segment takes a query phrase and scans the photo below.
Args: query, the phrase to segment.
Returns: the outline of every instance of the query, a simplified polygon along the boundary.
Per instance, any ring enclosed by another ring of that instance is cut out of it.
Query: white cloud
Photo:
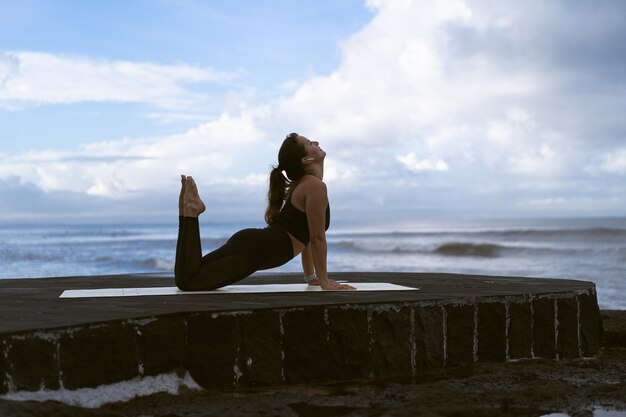
[[[326,182],[344,184],[350,184],[359,179],[360,175],[359,168],[352,164],[344,162],[340,159],[335,159],[330,157],[325,160],[325,169],[324,178]]]
[[[235,117],[224,114],[219,118],[179,134],[159,138],[129,139],[88,144],[73,152],[43,151],[26,153],[21,155],[0,157],[0,178],[18,174],[23,182],[33,183],[46,192],[64,190],[104,197],[123,198],[139,193],[158,192],[176,183],[181,173],[195,176],[201,183],[214,184],[236,184],[242,178],[254,185],[258,184],[258,175],[264,176],[270,157],[260,141],[263,135],[255,126],[250,115],[242,114]]]
[[[617,149],[614,151],[607,153],[603,155],[600,162],[598,166],[599,170],[605,173],[612,174],[617,174],[622,175],[626,174],[626,148],[622,149]]]
[[[186,109],[192,104],[205,98],[185,86],[190,83],[222,83],[233,78],[234,74],[223,73],[207,68],[196,67],[184,64],[174,65],[166,65],[143,62],[96,60],[88,57],[60,55],[38,52],[17,51],[0,53],[0,108],[10,109],[33,104],[52,104],[86,102],[107,102],[146,103],[163,109],[174,110]]]
[[[529,150],[517,155],[512,155],[508,162],[511,172],[527,176],[538,176],[544,178],[554,176],[558,171],[561,168],[555,152],[549,145],[545,144],[538,148]]]
[[[552,196],[538,199],[522,200],[517,203],[516,207],[525,210],[538,210],[542,212],[566,212],[579,214],[592,212],[601,213],[620,213],[624,206],[625,202],[623,196],[596,197],[586,196],[556,197]]]
[[[398,156],[397,159],[404,167],[413,172],[419,173],[425,171],[446,171],[449,169],[448,165],[445,161],[441,160],[423,159],[418,159],[415,153],[411,152],[405,155]]]
[[[117,198],[157,192],[177,184],[177,173],[189,173],[218,192],[248,185],[245,192],[264,194],[266,174],[284,135],[293,130],[320,141],[329,154],[326,177],[334,186],[343,189],[366,184],[369,197],[363,193],[351,203],[358,206],[362,201],[407,204],[406,186],[436,192],[432,203],[442,205],[462,195],[468,198],[491,196],[490,206],[498,199],[500,207],[567,207],[567,202],[586,201],[585,207],[595,210],[604,202],[614,208],[624,201],[623,175],[626,171],[626,152],[622,146],[626,128],[620,109],[626,104],[626,90],[605,87],[602,75],[624,65],[624,54],[592,64],[563,53],[575,42],[591,42],[584,51],[596,53],[620,26],[597,21],[604,13],[588,17],[594,36],[590,41],[576,36],[581,12],[576,5],[556,2],[550,7],[539,1],[500,4],[446,0],[427,2],[404,0],[371,0],[366,3],[376,14],[370,23],[341,44],[342,62],[331,74],[311,76],[283,96],[260,104],[253,90],[233,97],[221,115],[190,130],[166,137],[123,139],[87,145],[74,152],[43,152],[1,157],[0,178],[14,174],[47,190],[67,190]],[[46,54],[6,55],[0,60],[1,104],[26,101],[47,103],[77,100],[104,100],[146,102],[170,111],[171,119],[197,117],[175,108],[188,106],[197,97],[183,83],[221,81],[225,75],[194,67],[92,61],[86,58],[62,58]],[[54,68],[48,84],[35,68],[45,62]],[[446,172],[417,181],[412,173]],[[603,183],[593,183],[596,172],[603,172]],[[67,81],[75,78],[78,85],[90,87],[83,91]]]

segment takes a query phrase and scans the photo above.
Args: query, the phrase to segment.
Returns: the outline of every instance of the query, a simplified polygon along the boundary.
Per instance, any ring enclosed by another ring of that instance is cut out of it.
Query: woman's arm
[[[332,280],[328,279],[327,270],[327,247],[325,231],[326,219],[326,208],[328,204],[327,189],[325,184],[319,179],[313,178],[308,181],[305,191],[305,205],[308,222],[310,241],[309,245],[314,268],[321,287],[326,290],[337,290],[342,289],[347,290],[355,288],[346,284],[339,284]]]
[[[304,249],[301,254],[302,268],[305,276],[309,276],[315,273],[314,265],[310,245],[307,245]]]

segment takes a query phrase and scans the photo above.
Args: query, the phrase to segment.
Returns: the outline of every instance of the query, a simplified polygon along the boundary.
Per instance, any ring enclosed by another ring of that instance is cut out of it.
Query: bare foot
[[[183,209],[185,217],[197,217],[205,211],[206,207],[199,195],[195,182],[191,176],[186,177],[186,188],[184,196]]]
[[[186,187],[186,177],[185,175],[181,175],[181,189],[179,197],[179,216],[184,216],[184,198]]]
[[[320,279],[317,278],[313,279],[309,281],[308,280],[308,285],[312,285],[319,286],[320,284],[319,280]]]

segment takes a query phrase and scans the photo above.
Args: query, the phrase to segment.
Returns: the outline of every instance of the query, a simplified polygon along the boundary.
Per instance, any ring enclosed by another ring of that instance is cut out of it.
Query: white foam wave
[[[193,379],[188,372],[182,377],[175,373],[162,374],[155,376],[149,376],[139,377],[128,380],[106,385],[101,385],[94,388],[83,388],[75,390],[60,389],[56,390],[22,391],[10,392],[1,396],[0,399],[15,401],[54,401],[85,408],[98,408],[108,403],[126,402],[135,398],[160,393],[178,394],[181,388],[196,390],[202,389]]]

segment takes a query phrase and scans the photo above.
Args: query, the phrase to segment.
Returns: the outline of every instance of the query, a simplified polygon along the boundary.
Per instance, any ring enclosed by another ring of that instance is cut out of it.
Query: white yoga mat
[[[215,290],[205,291],[182,291],[175,287],[155,287],[133,288],[111,288],[95,289],[65,290],[60,296],[60,298],[78,298],[111,297],[148,296],[175,295],[216,294],[259,293],[305,292],[318,291],[324,291],[318,286],[311,286],[304,283],[300,284],[271,284],[249,285],[232,285]],[[410,290],[419,290],[419,288],[414,288],[388,283],[349,283],[359,291],[387,291]]]

